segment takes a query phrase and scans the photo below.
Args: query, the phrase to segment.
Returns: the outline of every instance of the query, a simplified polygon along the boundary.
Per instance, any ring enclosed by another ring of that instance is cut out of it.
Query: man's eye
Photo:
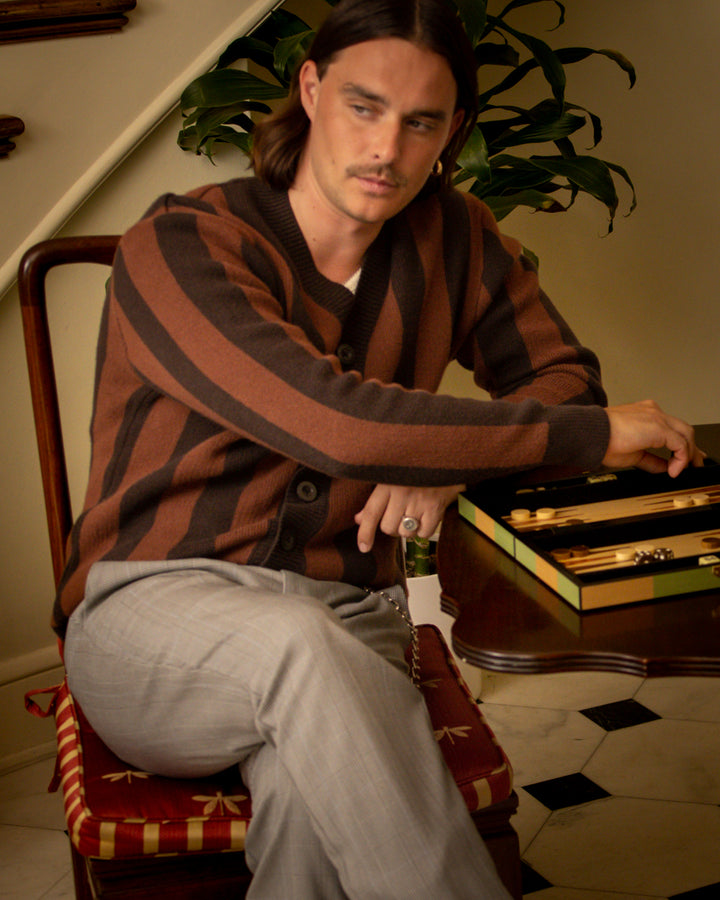
[[[419,131],[421,132],[432,131],[436,128],[435,124],[427,121],[413,119],[408,121],[407,125],[413,130]]]

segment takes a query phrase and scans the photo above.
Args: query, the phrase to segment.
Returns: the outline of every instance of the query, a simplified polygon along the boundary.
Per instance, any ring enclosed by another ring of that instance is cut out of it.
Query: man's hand
[[[357,540],[359,549],[363,552],[368,552],[372,547],[378,526],[385,533],[391,535],[430,537],[434,534],[448,505],[454,501],[465,486],[459,485],[430,488],[422,488],[387,485],[376,485],[362,510],[354,516],[359,527]],[[401,527],[402,519],[408,516],[416,519],[420,525],[416,531],[409,532]]]
[[[647,401],[607,408],[607,412],[610,423],[610,441],[603,465],[615,468],[634,466],[653,472],[665,472],[674,477],[689,465],[702,465],[705,454],[696,447],[693,428],[683,421],[667,414],[653,401]],[[648,451],[663,448],[669,450],[672,455],[670,459],[666,460]]]

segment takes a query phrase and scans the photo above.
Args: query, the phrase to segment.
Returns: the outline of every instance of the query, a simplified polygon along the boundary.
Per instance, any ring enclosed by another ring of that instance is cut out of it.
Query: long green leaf
[[[296,34],[306,32],[310,26],[298,16],[280,6],[269,14],[252,32],[252,36],[258,40],[274,46],[278,41]]]
[[[506,76],[492,87],[484,91],[479,93],[479,106],[480,110],[484,109],[491,98],[497,95],[509,90],[517,85],[530,72],[539,67],[537,62],[533,59],[529,59],[518,65]],[[479,72],[479,80],[483,82],[483,72]]]
[[[481,126],[492,155],[509,146],[531,142],[553,141],[557,143],[583,127],[590,121],[596,143],[601,135],[601,124],[599,118],[583,108],[573,104],[566,104],[564,113],[556,100],[545,100],[528,110],[516,105],[488,105],[485,110],[485,114],[494,111],[515,114],[495,119],[481,118]],[[580,110],[585,116],[572,116],[569,110]],[[576,155],[573,149],[567,155]]]
[[[636,81],[636,73],[634,67],[622,54],[609,50],[596,50],[580,47],[562,48],[554,51],[557,57],[563,65],[575,63],[594,55],[600,55],[610,59],[618,64],[628,76],[629,86],[633,87]],[[516,86],[521,81],[532,71],[539,67],[538,61],[533,58],[524,61],[493,87],[479,94],[479,101],[480,109],[484,109],[492,97],[505,92]],[[482,70],[480,76],[482,81]]]
[[[573,104],[566,103],[566,110],[578,110],[584,113],[589,119],[592,127],[593,137],[593,141],[590,149],[594,148],[602,140],[602,123],[600,118],[589,110],[584,107]]]
[[[477,45],[474,52],[478,66],[498,65],[515,67],[519,65],[520,59],[518,51],[507,43],[498,44],[493,42],[485,41]]]
[[[483,34],[486,26],[487,14],[487,0],[453,0],[462,21],[467,34],[473,47],[477,45]]]
[[[533,124],[517,130],[511,130],[500,136],[492,142],[492,151],[498,151],[510,147],[522,145],[555,141],[568,136],[585,126],[586,120],[582,117],[566,113],[552,121]]]
[[[458,162],[462,168],[481,181],[486,181],[490,179],[491,175],[487,144],[483,132],[476,126],[471,133],[459,156]]]
[[[601,49],[597,50],[583,47],[565,47],[555,51],[559,58],[563,64],[570,64],[579,62],[593,55],[598,55],[606,57],[616,63],[628,76],[630,88],[634,86],[637,77],[635,68],[629,60],[622,54],[616,51],[608,49]]]
[[[539,167],[544,169],[552,174],[566,177],[607,205],[614,212],[618,204],[616,189],[606,163],[594,157],[586,156],[579,156],[569,159],[541,156],[531,156],[530,161]]]
[[[471,191],[482,199],[488,196],[505,196],[512,197],[517,193],[529,190],[539,191],[546,195],[550,195],[568,189],[568,185],[550,180],[546,173],[536,168],[534,172],[521,172],[503,169],[497,170],[493,168],[491,181],[485,184],[476,181]]]
[[[314,35],[314,31],[308,30],[283,39],[277,43],[274,53],[274,59],[273,63],[276,76],[283,84],[289,86],[293,71],[296,66],[304,55],[311,42]]]
[[[555,198],[537,191],[528,190],[517,192],[511,195],[486,195],[482,199],[489,206],[497,221],[500,221],[521,205],[545,212],[563,212],[567,209]]]
[[[185,127],[178,132],[177,143],[180,148],[186,151],[191,151],[200,154],[200,148],[196,139],[195,131],[194,127]]]
[[[224,107],[220,110],[214,109],[205,112],[198,116],[195,123],[195,127],[198,139],[202,143],[211,134],[216,132],[220,126],[232,124],[236,124],[241,120],[245,126],[252,125],[251,121],[246,117],[242,118],[241,116],[244,111],[244,104],[238,104],[231,107]],[[248,131],[247,127],[243,129]]]
[[[222,69],[210,72],[198,78],[187,87],[181,96],[180,104],[183,110],[189,110],[198,107],[229,106],[236,104],[239,99],[249,100],[270,101],[288,96],[285,87],[271,84],[249,73],[233,69]]]
[[[564,112],[579,111],[589,120],[593,134],[593,146],[597,144],[601,140],[602,134],[602,124],[600,118],[591,111],[584,107],[566,101],[564,104]],[[534,118],[542,120],[547,116],[551,116],[554,110],[557,115],[557,105],[555,101],[548,99],[540,102],[530,110],[530,115]]]
[[[209,138],[203,146],[203,151],[214,163],[213,155],[215,144],[219,142],[232,145],[238,148],[245,156],[249,157],[251,152],[252,143],[252,139],[250,135],[244,132],[238,132],[231,129],[225,129],[219,132],[217,136]]]
[[[498,18],[504,19],[507,13],[522,7],[542,2],[551,2],[559,9],[559,16],[558,21],[553,30],[558,28],[565,22],[565,6],[558,0],[512,0],[503,9],[499,14]]]
[[[248,60],[272,73],[273,61],[273,45],[251,36],[244,36],[232,42],[225,50],[218,59],[217,68],[225,68],[240,60]]]
[[[628,215],[633,212],[637,205],[637,200],[636,191],[633,182],[625,169],[617,164],[606,161],[603,163],[612,171],[618,174],[630,188],[632,193],[632,198],[629,210]]]
[[[184,117],[183,122],[183,128],[186,129],[192,126],[203,117],[216,116],[218,123],[233,120],[239,113],[256,112],[263,114],[269,113],[272,109],[268,105],[258,102],[243,102],[229,106],[203,108],[201,107],[196,108],[191,112],[187,113]]]
[[[619,202],[613,179],[609,167],[603,161],[593,157],[585,156],[568,159],[553,157],[538,157],[533,156],[530,161],[552,174],[567,178],[572,183],[604,204],[608,210],[610,216],[609,231],[613,230],[613,221]]]
[[[558,56],[547,43],[531,35],[516,30],[500,19],[494,20],[496,28],[509,34],[529,49],[535,59],[539,63],[555,97],[559,103],[563,103],[566,83],[566,77],[564,68]],[[493,21],[493,17],[488,17],[488,21]]]
[[[499,154],[491,160],[491,179],[479,195],[492,194],[502,195],[511,194],[518,190],[536,189],[548,194],[556,192],[565,186],[553,181],[548,175],[547,171],[540,169],[525,158],[504,154]]]

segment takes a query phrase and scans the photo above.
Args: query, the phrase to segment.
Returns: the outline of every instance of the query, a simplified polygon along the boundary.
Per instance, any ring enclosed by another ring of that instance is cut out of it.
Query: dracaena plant
[[[519,206],[546,212],[567,211],[579,193],[587,193],[607,208],[610,232],[619,203],[615,180],[625,181],[632,195],[628,210],[635,208],[635,189],[625,168],[587,152],[577,152],[575,144],[581,131],[592,134],[592,151],[602,138],[602,125],[598,115],[566,98],[566,67],[599,54],[625,71],[631,88],[635,81],[634,67],[620,52],[582,47],[551,48],[545,40],[519,29],[522,7],[551,2],[557,16],[556,29],[565,22],[565,6],[558,0],[510,0],[496,15],[489,12],[487,0],[454,0],[479,64],[479,120],[460,155],[454,181],[486,202],[499,221]],[[287,96],[292,72],[314,37],[314,30],[296,15],[280,7],[271,13],[253,32],[232,42],[219,58],[216,68],[193,81],[183,92],[180,103],[183,122],[177,141],[182,148],[212,157],[217,143],[229,143],[249,155],[255,119],[271,111],[270,104]],[[528,107],[509,102],[507,96],[530,72],[542,72],[542,94]],[[263,77],[244,70],[245,64],[262,73]],[[331,7],[339,0],[326,0]]]

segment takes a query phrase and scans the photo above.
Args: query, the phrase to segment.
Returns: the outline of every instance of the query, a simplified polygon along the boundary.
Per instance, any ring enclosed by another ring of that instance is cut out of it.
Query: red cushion
[[[55,715],[58,745],[57,780],[63,791],[65,811],[70,836],[80,855],[109,859],[197,851],[243,850],[251,808],[249,792],[241,780],[236,767],[211,778],[179,780],[135,771],[108,750],[93,731],[64,682],[55,689],[50,711]],[[418,628],[420,647],[420,684],[440,747],[471,812],[507,798],[512,790],[511,767],[455,666],[440,632],[434,626],[424,625]],[[32,713],[43,714],[36,703],[28,697],[27,704]]]
[[[430,716],[436,738],[469,810],[473,812],[507,799],[512,791],[512,769],[508,759],[487,723],[458,669],[443,637],[435,626],[421,624],[418,628],[421,670],[420,685]]]

